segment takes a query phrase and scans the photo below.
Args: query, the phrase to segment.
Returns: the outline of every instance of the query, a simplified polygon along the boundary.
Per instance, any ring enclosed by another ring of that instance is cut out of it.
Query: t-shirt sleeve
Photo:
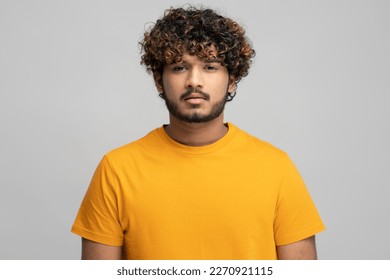
[[[284,175],[280,185],[276,208],[274,224],[275,241],[277,246],[284,245],[296,242],[316,234],[324,230],[325,228],[312,199],[298,171],[291,160],[287,156],[284,171]]]
[[[118,215],[118,206],[115,179],[107,158],[105,155],[99,164],[92,178],[91,182],[83,200],[71,231],[76,234],[93,241],[112,246],[121,246],[123,242],[123,234]]]

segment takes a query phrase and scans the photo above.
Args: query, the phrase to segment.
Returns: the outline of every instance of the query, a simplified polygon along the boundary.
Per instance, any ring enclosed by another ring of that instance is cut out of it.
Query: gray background
[[[0,259],[78,259],[80,255],[80,238],[69,232],[94,169],[105,152],[136,139],[168,121],[165,106],[158,97],[151,78],[139,64],[139,48],[137,44],[147,26],[161,16],[166,7],[186,3],[182,1],[86,1],[0,0],[0,7],[0,213]],[[389,130],[390,18],[390,2],[374,0],[360,1],[331,0],[323,1],[275,1],[231,0],[227,1],[206,1],[202,3],[235,19],[246,28],[257,52],[252,71],[239,85],[237,97],[226,109],[226,120],[288,152],[301,172],[327,227],[317,238],[320,259],[390,259],[389,180],[390,134]]]

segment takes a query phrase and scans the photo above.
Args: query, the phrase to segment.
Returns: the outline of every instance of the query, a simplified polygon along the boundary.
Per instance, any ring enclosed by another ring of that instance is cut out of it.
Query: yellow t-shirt
[[[305,186],[298,172],[286,154],[273,146],[250,135],[229,123],[229,131],[223,138],[212,144],[199,147],[186,146],[176,142],[167,135],[163,127],[156,129],[141,139],[114,150],[105,155],[96,170],[72,228],[73,232],[87,239],[108,245],[124,247],[126,259],[277,259],[275,246],[292,243],[313,235],[323,230],[324,226]]]

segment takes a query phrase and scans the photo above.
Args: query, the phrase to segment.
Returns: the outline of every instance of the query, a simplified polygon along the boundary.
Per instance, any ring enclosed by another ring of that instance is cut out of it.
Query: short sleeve
[[[99,164],[92,178],[91,182],[83,200],[71,231],[76,234],[87,239],[100,243],[112,246],[121,246],[123,242],[123,233],[118,216],[118,203],[115,180],[110,165],[106,156],[105,156]]]
[[[274,224],[275,242],[277,246],[284,245],[296,242],[316,234],[324,230],[325,228],[323,223],[312,199],[298,171],[289,157],[286,157],[286,161],[284,169],[284,174],[280,186],[277,201]]]

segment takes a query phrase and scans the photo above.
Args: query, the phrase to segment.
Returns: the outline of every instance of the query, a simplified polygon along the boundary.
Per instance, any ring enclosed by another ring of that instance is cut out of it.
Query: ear
[[[237,87],[236,82],[236,78],[234,76],[230,75],[229,78],[228,91],[229,93],[233,93],[236,89]]]
[[[164,91],[163,85],[162,78],[161,74],[157,72],[156,71],[153,75],[153,76],[155,83],[156,88],[159,93],[163,93]]]

